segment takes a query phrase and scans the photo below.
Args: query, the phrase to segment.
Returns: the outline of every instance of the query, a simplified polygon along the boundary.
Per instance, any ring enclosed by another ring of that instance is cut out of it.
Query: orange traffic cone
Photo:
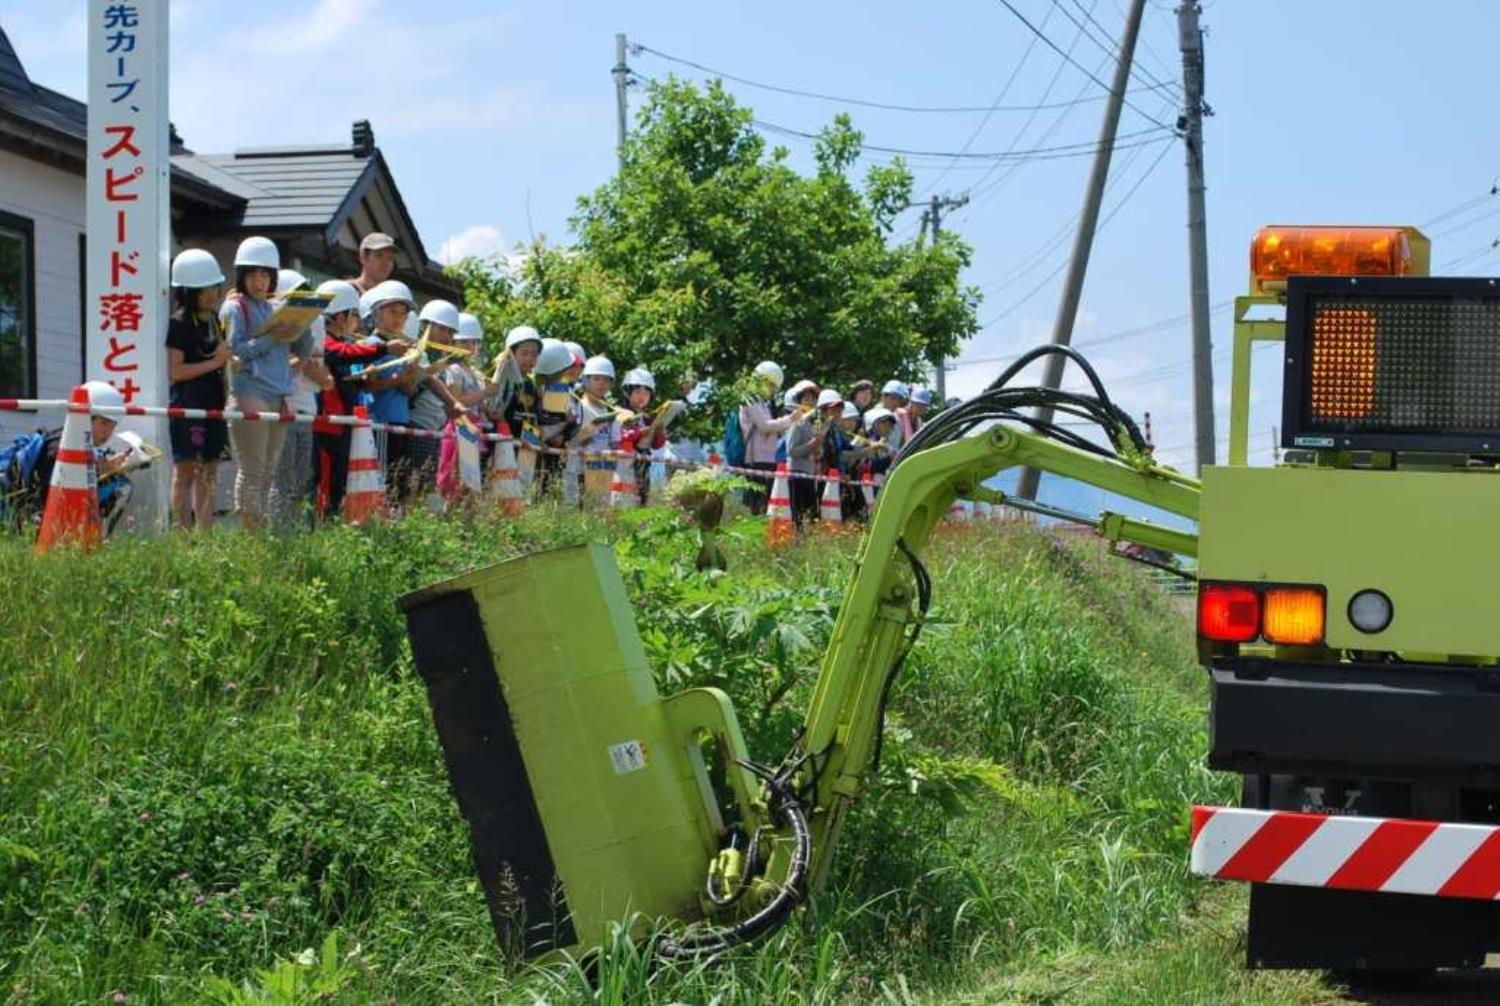
[[[708,466],[713,469],[716,475],[722,476],[724,473],[723,459],[715,452],[711,451],[708,456]]]
[[[633,458],[627,454],[618,459],[615,466],[614,475],[610,485],[610,505],[612,509],[626,510],[634,508],[638,501]]]
[[[77,543],[87,551],[97,547],[102,539],[94,448],[92,443],[88,390],[80,385],[72,392],[46,499],[42,522],[36,544],[37,554],[45,553],[58,544]]]
[[[491,462],[491,480],[489,484],[492,497],[496,500],[501,512],[510,517],[519,516],[525,504],[520,481],[515,444],[507,423],[501,421],[496,432],[502,439],[495,442]]]
[[[357,406],[353,412],[358,421],[351,431],[351,443],[343,510],[344,520],[350,524],[360,524],[372,518],[378,519],[384,516],[385,497],[382,469],[375,445],[367,410],[364,406]]]
[[[775,549],[790,545],[795,539],[795,527],[792,516],[787,463],[781,462],[777,467],[768,503],[767,512],[769,518],[766,541],[768,547]]]
[[[843,529],[841,489],[841,480],[839,470],[831,467],[827,472],[824,490],[820,500],[820,520],[826,533],[836,533]]]

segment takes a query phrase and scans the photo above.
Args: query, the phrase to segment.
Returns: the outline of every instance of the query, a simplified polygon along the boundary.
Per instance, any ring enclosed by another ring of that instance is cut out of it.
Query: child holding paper
[[[284,412],[293,387],[292,357],[304,358],[311,349],[312,336],[306,330],[293,342],[280,341],[271,334],[259,334],[276,307],[272,298],[280,265],[278,247],[266,237],[252,236],[241,242],[235,256],[235,287],[219,312],[236,362],[230,385],[229,408],[239,411]],[[286,423],[236,420],[229,422],[229,438],[238,466],[235,483],[235,503],[244,528],[263,528],[272,478],[287,434]]]

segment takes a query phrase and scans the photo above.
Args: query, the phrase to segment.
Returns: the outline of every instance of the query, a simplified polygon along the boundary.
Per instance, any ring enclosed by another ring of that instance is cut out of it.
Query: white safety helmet
[[[332,299],[323,309],[323,315],[339,314],[351,310],[360,310],[361,300],[359,293],[353,285],[343,280],[328,280],[319,285],[316,292],[325,295],[332,295]]]
[[[174,258],[171,268],[171,286],[179,288],[198,289],[218,286],[225,282],[225,278],[217,261],[211,253],[202,249],[185,249]]]
[[[891,395],[902,399],[903,401],[908,399],[910,395],[907,385],[897,380],[888,380],[882,388],[881,395]]]
[[[790,389],[783,395],[783,406],[784,410],[789,412],[797,407],[797,394],[795,389]]]
[[[308,279],[295,269],[278,269],[278,275],[273,296],[282,297],[301,287],[310,286]]]
[[[573,355],[566,344],[558,340],[547,338],[541,340],[541,347],[534,369],[538,375],[549,376],[561,374],[572,366]]]
[[[753,373],[757,376],[765,379],[772,384],[774,390],[779,390],[784,384],[784,374],[782,368],[777,364],[771,361],[763,361],[755,366]]]
[[[466,312],[460,312],[458,316],[457,339],[467,341],[483,341],[483,330],[479,319],[473,314]]]
[[[589,358],[587,353],[582,345],[574,341],[565,341],[564,344],[577,362],[575,365],[582,365],[586,363]]]
[[[512,350],[523,343],[528,342],[535,342],[540,348],[544,343],[544,339],[534,327],[527,325],[513,327],[508,333],[505,342],[505,349]]]
[[[409,311],[406,316],[403,326],[403,337],[409,341],[414,342],[420,338],[420,324],[415,312]]]
[[[646,388],[655,391],[655,384],[654,375],[648,370],[644,368],[635,368],[626,373],[622,385],[626,389],[637,386]]]
[[[851,401],[846,401],[843,405],[843,409],[841,419],[859,419],[861,415],[857,406]]]
[[[930,389],[924,388],[914,388],[910,395],[910,401],[914,404],[918,404],[928,406],[931,404],[932,396]]]
[[[800,396],[808,391],[818,391],[818,385],[813,381],[804,379],[794,384],[788,393],[793,401]]]
[[[897,417],[893,411],[878,405],[866,411],[863,417],[866,429],[873,432],[875,424],[883,420],[895,421]]]
[[[843,400],[840,394],[834,389],[829,388],[821,390],[817,398],[816,407],[820,410],[829,406],[842,405]]]
[[[235,267],[256,267],[279,270],[280,266],[279,252],[274,242],[264,236],[252,236],[244,239],[238,246],[233,263]]]
[[[403,282],[396,280],[386,280],[373,287],[366,295],[369,299],[369,308],[372,313],[388,302],[404,302],[414,313],[417,306],[409,287]]]
[[[107,415],[94,411],[102,407],[121,408],[126,404],[122,393],[113,385],[107,382],[98,380],[87,381],[83,386],[88,394],[91,411],[91,416],[117,421],[121,417],[117,414]]]
[[[460,326],[460,317],[457,307],[447,300],[435,299],[427,302],[422,308],[418,317],[419,322],[438,324],[457,332]]]
[[[587,359],[582,370],[582,376],[586,378],[599,376],[614,380],[616,376],[616,368],[608,357],[601,355],[597,355]]]

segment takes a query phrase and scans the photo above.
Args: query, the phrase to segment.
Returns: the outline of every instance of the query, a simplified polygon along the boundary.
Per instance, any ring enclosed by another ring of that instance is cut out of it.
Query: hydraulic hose
[[[665,936],[657,943],[657,955],[672,961],[716,954],[761,938],[783,925],[801,902],[811,857],[812,839],[805,811],[786,780],[755,764],[742,762],[745,767],[763,779],[771,795],[773,820],[793,833],[794,848],[786,880],[773,898],[754,914],[732,925],[677,937]]]

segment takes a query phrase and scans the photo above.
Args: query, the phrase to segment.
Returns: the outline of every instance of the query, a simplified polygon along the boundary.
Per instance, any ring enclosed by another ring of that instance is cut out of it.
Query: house
[[[283,263],[316,281],[358,273],[357,248],[363,235],[378,230],[394,236],[400,249],[396,273],[422,300],[439,296],[458,301],[462,291],[427,254],[368,122],[354,122],[350,144],[239,150],[229,154],[197,154],[172,131],[171,211],[174,252],[185,246],[206,248],[216,255],[228,274],[235,247],[245,235],[262,234],[278,242]],[[84,378],[84,295],[86,104],[32,82],[4,32],[0,28],[0,398],[63,398]],[[32,415],[0,412],[0,436],[38,424]]]

